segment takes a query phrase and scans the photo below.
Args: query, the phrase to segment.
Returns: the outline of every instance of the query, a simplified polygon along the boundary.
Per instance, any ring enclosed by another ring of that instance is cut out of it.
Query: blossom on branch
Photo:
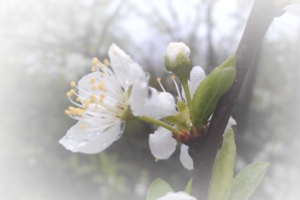
[[[172,132],[162,127],[159,127],[154,133],[149,135],[149,141],[150,149],[154,157],[158,159],[168,159],[174,152],[176,148],[177,143],[175,139],[172,137]],[[197,87],[198,87],[201,82],[205,77],[205,73],[203,69],[199,66],[194,66],[196,67],[193,67],[190,73],[190,79],[188,83],[189,85],[190,94],[193,96]],[[184,167],[190,170],[193,169],[193,162],[191,158],[188,153],[188,146],[181,144],[180,155],[180,160]],[[181,94],[178,90],[178,95],[180,100],[181,96],[186,102],[186,98],[182,88],[182,90]],[[176,87],[179,88],[178,87],[174,79],[173,79]]]
[[[67,149],[73,152],[90,153],[99,153],[105,149],[121,136],[124,130],[124,122],[128,120],[132,119],[136,116],[148,115],[157,118],[166,117],[165,113],[176,113],[174,98],[168,93],[162,93],[158,94],[156,90],[148,87],[148,83],[149,77],[147,73],[122,50],[113,43],[109,49],[110,64],[107,59],[103,64],[96,57],[93,61],[92,73],[83,77],[78,83],[72,82],[71,85],[74,89],[70,90],[67,94],[70,100],[78,108],[70,107],[65,113],[78,121],[74,126],[69,129],[66,135],[59,142]],[[72,96],[76,96],[74,101]]]
[[[172,132],[160,126],[154,133],[149,135],[149,143],[151,152],[155,158],[160,159],[168,159],[175,151],[177,143],[173,137]],[[205,77],[205,72],[200,66],[196,66],[191,69],[190,75],[190,79],[188,82],[188,88],[192,98],[197,88]],[[188,155],[188,146],[184,144],[181,144],[180,153],[180,160],[182,164],[186,169],[191,170],[193,169],[193,162],[192,158]],[[178,89],[178,98],[186,101],[186,97],[182,87],[181,94]],[[235,120],[231,117],[229,120],[227,127],[231,127],[231,126],[236,124]],[[173,78],[176,88],[178,88],[178,86]]]

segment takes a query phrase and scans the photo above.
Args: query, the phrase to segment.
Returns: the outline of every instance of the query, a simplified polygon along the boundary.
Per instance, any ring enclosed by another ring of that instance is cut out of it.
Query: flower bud
[[[189,47],[184,44],[183,42],[178,42],[180,43],[170,43],[167,48],[167,51],[165,57],[165,66],[167,70],[172,72],[178,77],[180,81],[187,80],[188,80],[189,76],[190,68],[190,58],[189,60],[190,51]]]
[[[169,59],[171,63],[175,62],[176,56],[177,58],[178,53],[182,53],[187,59],[189,59],[190,51],[189,47],[184,44],[183,42],[178,42],[180,43],[170,43],[167,48],[167,52],[166,55]]]

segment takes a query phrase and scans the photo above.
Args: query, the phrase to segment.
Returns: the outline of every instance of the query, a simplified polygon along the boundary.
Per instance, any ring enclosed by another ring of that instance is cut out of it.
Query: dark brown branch
[[[251,62],[267,31],[274,18],[283,14],[283,10],[276,8],[273,4],[273,0],[255,0],[254,4],[252,9],[236,53],[237,65],[237,73],[235,81],[231,88],[220,100],[210,123],[205,137],[200,140],[196,141],[190,146],[189,151],[194,163],[192,194],[199,200],[206,200],[213,165],[222,137],[236,100],[245,78],[247,72],[251,64]]]

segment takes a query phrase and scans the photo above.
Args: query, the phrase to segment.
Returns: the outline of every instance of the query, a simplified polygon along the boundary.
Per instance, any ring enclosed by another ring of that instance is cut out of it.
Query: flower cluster
[[[155,132],[149,136],[149,141],[150,149],[155,158],[160,159],[167,159],[175,150],[177,142],[174,138],[178,139],[183,137],[188,140],[190,136],[189,132],[193,126],[190,115],[191,103],[191,99],[200,83],[205,77],[204,70],[198,66],[194,67],[188,75],[180,76],[182,69],[189,70],[182,67],[189,65],[189,61],[190,49],[183,43],[171,43],[167,50],[167,54],[165,58],[183,85],[180,89],[177,84],[174,75],[173,80],[178,92],[178,96],[177,101],[170,93],[166,92],[159,79],[158,79],[163,91],[159,92],[154,88],[148,86],[149,77],[147,73],[122,50],[114,44],[110,47],[108,52],[110,61],[106,60],[102,63],[98,59],[94,58],[93,63],[92,72],[79,80],[78,84],[71,82],[72,89],[66,95],[76,107],[71,106],[64,112],[78,121],[59,142],[67,149],[73,152],[78,152],[91,154],[103,151],[121,136],[124,130],[125,122],[132,119],[137,119],[152,123],[159,126]],[[188,146],[181,144],[181,150],[180,159],[186,169],[193,169],[193,162],[188,153]],[[230,118],[229,125],[235,124],[234,120]],[[176,70],[178,66],[181,67],[180,71]]]

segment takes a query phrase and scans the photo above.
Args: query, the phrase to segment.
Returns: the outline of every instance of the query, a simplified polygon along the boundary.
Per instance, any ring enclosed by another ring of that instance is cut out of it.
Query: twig
[[[267,31],[274,18],[284,14],[283,10],[276,8],[273,4],[273,0],[255,0],[242,37],[236,52],[237,70],[236,78],[231,88],[220,100],[210,123],[205,137],[200,140],[194,142],[189,149],[189,153],[193,160],[194,164],[193,178],[192,195],[196,197],[199,200],[206,200],[213,165],[222,137],[238,95],[241,88],[247,72],[251,64],[251,62]]]

